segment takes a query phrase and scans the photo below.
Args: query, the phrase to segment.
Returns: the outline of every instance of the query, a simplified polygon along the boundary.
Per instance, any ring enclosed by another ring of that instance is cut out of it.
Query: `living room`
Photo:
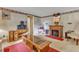
[[[76,7],[71,8],[65,7],[45,7],[47,8],[43,7],[36,8],[32,7],[34,8],[29,7],[31,8],[26,7],[20,8],[22,7],[15,7],[17,8],[13,7],[14,8],[10,7],[8,7],[10,8],[1,8],[0,15],[1,19],[0,22],[0,30],[1,28],[0,32],[1,44],[0,43],[1,47],[1,51],[4,52],[78,52],[79,50],[78,38],[79,32],[78,34],[79,30],[79,26],[78,28],[79,22],[79,8],[74,8]],[[26,47],[27,45],[27,49]],[[21,48],[23,49],[20,49]]]

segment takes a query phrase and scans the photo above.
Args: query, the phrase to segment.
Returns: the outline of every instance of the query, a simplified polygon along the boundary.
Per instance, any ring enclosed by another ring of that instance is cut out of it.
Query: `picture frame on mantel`
[[[10,20],[10,15],[11,17],[10,11],[4,10],[2,10],[2,20]]]

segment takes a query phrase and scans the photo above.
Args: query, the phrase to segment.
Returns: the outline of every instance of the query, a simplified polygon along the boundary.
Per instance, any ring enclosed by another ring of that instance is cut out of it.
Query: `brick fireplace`
[[[61,38],[63,37],[63,26],[59,25],[50,25],[50,35],[55,36]]]

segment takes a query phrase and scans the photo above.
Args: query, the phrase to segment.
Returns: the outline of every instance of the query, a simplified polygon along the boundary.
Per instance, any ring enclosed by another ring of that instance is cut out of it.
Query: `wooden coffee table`
[[[33,41],[32,41],[29,39],[24,38],[25,41],[26,39],[26,44],[32,49],[37,52],[46,52],[49,48],[49,46],[50,42],[46,40],[38,38],[35,37]]]
[[[46,41],[42,40],[38,41],[40,42],[34,42],[36,46],[36,47],[35,51],[40,52],[46,52],[49,48],[49,46],[50,42],[45,40]],[[36,49],[37,49],[37,50],[36,51]]]

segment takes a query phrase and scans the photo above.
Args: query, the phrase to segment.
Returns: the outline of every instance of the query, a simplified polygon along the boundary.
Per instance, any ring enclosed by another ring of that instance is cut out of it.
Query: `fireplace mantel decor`
[[[61,25],[50,25],[50,35],[55,36],[61,38],[63,37],[63,26]]]

